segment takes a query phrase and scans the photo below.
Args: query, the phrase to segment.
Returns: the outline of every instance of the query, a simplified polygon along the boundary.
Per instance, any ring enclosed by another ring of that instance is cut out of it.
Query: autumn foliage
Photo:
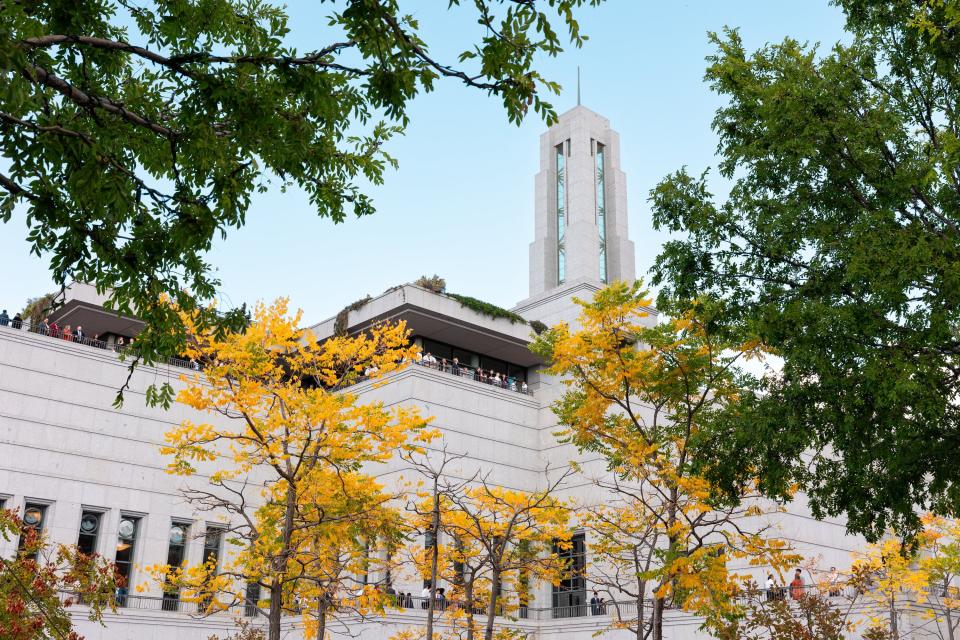
[[[0,537],[8,541],[22,541],[18,553],[11,558],[0,558],[0,637],[4,640],[43,640],[56,637],[66,640],[83,640],[73,629],[69,609],[72,605],[84,604],[89,620],[101,622],[104,612],[114,608],[114,597],[119,580],[113,564],[96,555],[88,556],[78,551],[76,547],[61,545],[51,549],[46,543],[45,536],[35,528],[25,525],[14,511],[0,509]]]
[[[744,384],[738,364],[763,353],[760,341],[730,342],[710,332],[709,304],[657,325],[648,313],[652,303],[640,285],[619,282],[598,292],[592,301],[580,301],[579,328],[561,324],[540,335],[534,347],[550,364],[548,373],[561,377],[568,390],[554,407],[565,439],[583,451],[600,453],[607,468],[593,480],[605,492],[599,504],[584,504],[582,519],[595,562],[588,569],[589,580],[616,596],[624,594],[636,602],[636,613],[613,612],[614,627],[632,630],[638,638],[662,638],[663,612],[668,604],[706,617],[709,626],[739,612],[735,598],[745,577],[731,567],[757,565],[781,568],[797,559],[774,534],[763,517],[779,508],[763,500],[754,488],[746,487],[735,500],[723,500],[699,472],[698,463],[704,458],[701,436],[723,420],[735,419]]]
[[[210,422],[185,421],[167,434],[163,453],[170,457],[169,471],[187,478],[207,474],[187,482],[188,499],[222,517],[234,551],[222,566],[151,567],[153,574],[167,586],[182,589],[181,597],[203,603],[208,613],[243,601],[247,583],[259,584],[269,598],[270,639],[278,639],[282,613],[302,614],[307,638],[322,637],[329,618],[343,613],[362,614],[383,609],[383,598],[359,578],[375,568],[369,547],[396,545],[402,528],[393,497],[373,475],[375,468],[399,451],[413,450],[431,437],[416,410],[362,402],[348,387],[369,377],[382,385],[382,377],[405,366],[417,355],[404,324],[381,325],[355,336],[335,336],[322,341],[300,327],[301,313],[288,314],[286,299],[268,305],[258,305],[245,332],[223,332],[203,329],[194,314],[180,313],[189,333],[187,357],[198,363],[200,371],[186,376],[177,401],[218,419]]]

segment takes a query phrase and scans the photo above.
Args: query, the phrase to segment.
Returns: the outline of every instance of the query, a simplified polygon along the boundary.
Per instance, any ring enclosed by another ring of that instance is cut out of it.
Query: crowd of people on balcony
[[[0,326],[8,326],[14,329],[24,329],[33,333],[67,341],[91,346],[102,349],[109,349],[119,353],[134,347],[135,338],[128,339],[123,336],[111,336],[110,340],[104,339],[98,334],[89,336],[80,325],[73,327],[67,323],[61,328],[57,322],[49,317],[44,318],[38,323],[33,324],[29,318],[25,319],[18,312],[12,319],[5,308],[0,314]],[[512,391],[527,394],[531,393],[527,382],[517,377],[491,368],[473,367],[461,364],[458,358],[437,358],[428,351],[418,355],[417,364],[443,372]],[[199,365],[191,361],[177,361],[171,363],[199,370]],[[364,374],[371,375],[372,371],[368,370]]]
[[[527,382],[492,369],[485,370],[479,367],[473,368],[461,364],[456,356],[449,361],[445,358],[436,359],[430,351],[425,354],[421,353],[417,362],[421,365],[458,376],[471,378],[475,381],[526,394],[530,393]]]
[[[38,323],[32,324],[29,318],[25,319],[18,313],[11,319],[6,309],[0,311],[0,326],[8,326],[14,329],[23,330],[42,335],[71,342],[83,344],[103,349],[111,348],[115,351],[120,352],[133,345],[135,340],[131,337],[128,344],[123,336],[116,337],[111,344],[107,340],[101,339],[99,333],[89,336],[80,324],[73,328],[69,323],[60,328],[58,323],[49,317],[44,318]]]

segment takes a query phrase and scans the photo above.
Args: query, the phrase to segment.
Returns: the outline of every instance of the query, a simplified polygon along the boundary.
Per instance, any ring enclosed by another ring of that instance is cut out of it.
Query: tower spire
[[[580,67],[578,64],[577,69],[577,106],[581,106],[581,92],[580,71]]]

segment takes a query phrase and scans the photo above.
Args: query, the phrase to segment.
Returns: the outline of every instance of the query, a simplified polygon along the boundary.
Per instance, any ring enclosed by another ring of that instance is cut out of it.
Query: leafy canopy
[[[185,495],[190,501],[222,519],[234,551],[222,566],[150,566],[150,572],[168,588],[180,589],[182,598],[203,604],[207,613],[244,602],[248,582],[269,590],[269,639],[279,640],[282,612],[298,612],[303,616],[306,638],[321,638],[329,617],[383,610],[383,598],[359,578],[376,567],[367,545],[397,546],[403,528],[393,495],[376,478],[377,467],[401,451],[416,451],[433,436],[415,409],[362,402],[348,387],[366,378],[378,379],[411,363],[417,352],[403,323],[379,325],[356,337],[335,336],[323,341],[300,329],[301,313],[289,314],[285,299],[254,307],[250,324],[243,332],[219,332],[197,325],[197,311],[177,310],[189,336],[185,354],[200,365],[201,371],[184,375],[177,401],[212,418],[208,423],[186,419],[167,434],[163,454],[170,456],[169,472],[186,477]]]
[[[474,1],[446,3],[472,16],[484,30],[475,43],[465,39],[456,62],[435,58],[415,18],[402,12],[399,0],[331,0],[327,24],[316,29],[317,42],[306,52],[289,44],[291,26],[284,5],[264,0],[87,0],[2,0],[0,14],[0,220],[9,221],[16,205],[25,206],[33,252],[50,255],[54,279],[61,286],[77,279],[111,291],[117,310],[146,319],[149,328],[137,341],[142,359],[176,354],[184,336],[171,307],[155,303],[166,292],[182,309],[212,298],[218,284],[206,257],[215,238],[243,225],[253,195],[276,185],[304,189],[317,214],[341,223],[349,215],[369,215],[375,208],[360,184],[381,184],[386,169],[396,163],[385,150],[390,138],[406,129],[408,102],[444,77],[499,98],[511,122],[518,122],[531,110],[550,121],[556,114],[542,94],[560,90],[533,67],[540,56],[558,56],[565,38],[579,47],[584,41],[573,11],[602,0]],[[236,309],[220,315],[206,313],[202,321],[237,330],[244,323],[243,313]]]
[[[561,435],[581,450],[599,453],[607,462],[607,472],[594,480],[603,493],[597,504],[584,504],[580,522],[591,534],[591,550],[596,561],[587,569],[590,582],[637,601],[636,612],[617,613],[610,621],[613,628],[631,630],[639,640],[651,633],[654,640],[663,638],[663,612],[668,603],[703,616],[712,629],[739,612],[735,598],[744,577],[731,570],[730,562],[771,566],[779,570],[798,559],[767,525],[765,516],[780,509],[759,496],[755,487],[744,487],[736,496],[722,496],[699,471],[709,456],[709,434],[728,422],[739,420],[740,400],[751,393],[750,381],[740,370],[741,362],[762,355],[764,347],[758,340],[733,341],[712,332],[712,317],[723,309],[707,301],[677,318],[658,324],[649,312],[651,301],[640,283],[617,282],[596,293],[592,301],[577,301],[582,308],[575,328],[563,323],[539,335],[533,348],[550,363],[547,373],[561,377],[567,390],[553,408],[563,428]]]
[[[782,371],[765,379],[763,393],[741,422],[714,441],[713,480],[732,493],[757,472],[766,493],[781,496],[796,482],[803,487],[817,516],[846,514],[849,529],[876,539],[892,524],[905,533],[919,529],[919,512],[960,513],[960,473],[955,454],[960,444],[960,360],[960,130],[959,3],[955,0],[836,0],[846,13],[850,42],[825,50],[790,39],[749,52],[734,29],[710,36],[716,47],[705,76],[712,89],[727,100],[712,123],[719,140],[719,174],[731,183],[725,199],[712,194],[706,177],[681,170],[665,178],[651,193],[655,225],[680,236],[667,244],[656,265],[654,283],[662,285],[659,307],[672,311],[703,295],[724,301],[725,315],[715,321],[727,330],[758,335],[783,361]]]
[[[113,564],[96,554],[88,556],[80,552],[76,547],[61,545],[51,548],[42,532],[25,524],[13,510],[0,509],[0,537],[8,541],[22,540],[19,551],[12,558],[0,558],[0,636],[6,640],[44,640],[48,638],[60,638],[64,640],[83,640],[74,630],[69,609],[73,604],[82,603],[88,610],[88,619],[102,624],[103,612],[115,610],[114,596],[121,581]]]

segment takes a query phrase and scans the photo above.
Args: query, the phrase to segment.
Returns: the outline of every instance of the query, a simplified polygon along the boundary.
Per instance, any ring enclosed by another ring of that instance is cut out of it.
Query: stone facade
[[[210,420],[178,405],[166,411],[144,405],[144,392],[150,384],[171,381],[175,386],[182,369],[172,365],[137,368],[121,409],[112,406],[116,392],[126,381],[127,369],[110,342],[93,345],[76,344],[4,326],[0,328],[0,497],[8,507],[23,508],[28,502],[47,505],[44,527],[54,543],[76,544],[81,513],[87,509],[103,513],[97,549],[110,559],[115,554],[121,517],[140,518],[134,560],[139,565],[165,563],[171,522],[190,523],[187,560],[200,561],[205,529],[222,524],[218,517],[194,510],[181,496],[184,480],[167,474],[158,450],[165,432],[183,419]],[[554,438],[557,425],[550,406],[562,391],[559,381],[539,373],[540,362],[526,347],[531,338],[530,325],[485,315],[443,295],[410,285],[390,290],[348,314],[346,326],[356,332],[379,320],[404,320],[423,344],[446,344],[525,369],[529,394],[414,365],[390,377],[388,385],[359,384],[354,390],[367,400],[416,406],[432,417],[450,451],[467,455],[453,472],[465,478],[479,471],[501,486],[528,491],[543,487],[549,476],[577,459],[590,474],[604,472],[597,456],[583,456]],[[578,105],[541,137],[541,170],[536,177],[535,235],[530,250],[530,296],[513,310],[529,321],[575,322],[574,297],[587,298],[602,286],[595,164],[598,143],[604,146],[606,272],[608,281],[634,278],[633,243],[628,239],[625,180],[619,164],[619,137],[602,117]],[[228,614],[197,619],[184,612],[163,610],[158,586],[146,584],[142,593],[129,596],[128,606],[107,617],[105,629],[77,617],[80,630],[91,640],[204,639],[214,633],[225,634],[234,626]],[[801,498],[773,524],[807,557],[819,557],[821,567],[845,566],[862,541],[845,535],[842,521],[814,521]],[[526,620],[499,620],[533,639],[587,639],[609,622],[608,616],[590,616],[586,605],[573,616],[557,619],[550,584],[538,586]],[[403,628],[423,623],[420,610],[402,609],[375,621],[353,621],[334,631],[337,636],[353,634],[377,640]],[[559,283],[555,154],[559,146],[566,155],[565,278]],[[668,638],[695,637],[699,620],[671,611],[666,622]],[[561,494],[583,501],[600,499],[586,480],[570,478]],[[96,301],[68,300],[69,309],[89,325],[96,321]],[[419,594],[421,586],[418,575],[397,576],[395,588]],[[383,478],[393,481],[406,473],[402,465],[395,462],[378,470]],[[333,318],[311,327],[321,337],[334,334]],[[290,640],[300,637],[299,621],[292,617],[284,625]],[[128,325],[113,317],[110,325],[119,337]],[[13,553],[16,545],[0,541],[0,555]],[[143,572],[135,569],[133,583],[143,585]],[[610,632],[603,637],[627,637],[624,632]],[[650,309],[649,322],[657,322],[656,310]],[[188,482],[203,482],[202,472]]]

